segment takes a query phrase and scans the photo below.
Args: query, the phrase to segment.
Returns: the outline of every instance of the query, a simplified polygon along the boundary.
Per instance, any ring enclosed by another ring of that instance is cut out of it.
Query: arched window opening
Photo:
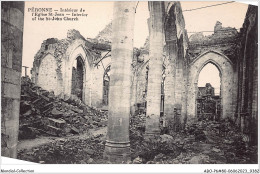
[[[161,104],[160,111],[161,117],[164,113],[164,99],[165,97],[164,88],[165,82],[164,84],[166,75],[165,73],[165,69],[164,65],[162,71],[162,75],[161,90]]]
[[[83,75],[84,77],[83,63],[82,59],[79,55],[74,62],[72,69],[72,81],[71,94],[76,96],[80,99],[82,100],[83,94]]]
[[[111,65],[109,65],[106,69],[103,76],[103,105],[107,106],[109,102],[108,98],[109,96],[109,87],[110,77],[110,73]]]
[[[145,101],[141,103],[136,104],[138,105],[137,106],[139,114],[143,114],[142,113],[146,114],[147,102],[147,98],[148,82],[149,66],[150,65],[146,66],[145,77],[146,82],[145,85],[144,91],[142,91],[142,101]],[[162,73],[161,90],[161,101],[160,110],[160,114],[163,115],[164,109],[164,87],[165,75],[166,77],[165,72],[165,66],[163,66],[162,69]]]
[[[212,63],[208,63],[208,64],[204,66],[199,75],[198,82],[197,100],[196,98],[197,106],[197,116],[199,119],[210,120],[219,120],[221,113],[221,76],[220,72],[217,67],[213,64]]]

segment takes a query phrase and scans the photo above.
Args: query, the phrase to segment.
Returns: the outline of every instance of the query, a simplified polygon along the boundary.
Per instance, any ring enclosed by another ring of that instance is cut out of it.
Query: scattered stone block
[[[80,133],[78,129],[74,127],[71,127],[71,133],[75,134],[79,134]]]
[[[52,108],[51,114],[55,116],[62,116],[63,114],[63,113],[59,111],[55,108],[53,110]]]

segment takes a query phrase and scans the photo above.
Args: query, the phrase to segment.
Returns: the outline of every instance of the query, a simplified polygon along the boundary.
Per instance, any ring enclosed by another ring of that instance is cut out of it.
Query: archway
[[[232,117],[234,116],[233,101],[233,93],[232,89],[234,72],[233,71],[233,65],[231,61],[224,55],[220,53],[213,51],[209,51],[207,52],[202,54],[192,61],[189,66],[188,93],[187,107],[188,117],[195,117],[196,113],[196,99],[198,92],[198,78],[201,71],[208,63],[211,63],[215,65],[218,69],[221,75],[221,88],[220,93],[221,99],[220,97],[221,102],[222,112],[220,116],[221,118]]]
[[[217,67],[209,61],[202,69],[199,74],[198,81],[198,87],[196,99],[196,117],[200,119],[209,120],[219,120],[222,111],[221,110],[221,96],[220,94],[221,74]]]
[[[72,72],[71,85],[71,94],[76,96],[80,99],[83,100],[83,96],[84,76],[84,65],[83,60],[81,56],[78,56],[74,61],[72,68]]]
[[[64,94],[69,96],[74,95],[78,95],[81,100],[86,104],[91,105],[91,93],[90,95],[91,89],[91,69],[89,56],[83,46],[77,42],[70,46],[68,49],[69,50],[67,54],[68,56],[63,63],[64,67],[63,65],[62,71],[64,72]],[[76,87],[74,83],[77,72],[79,75],[78,82],[79,82]],[[74,75],[74,77],[71,76]],[[77,90],[75,89],[78,88]]]
[[[109,87],[110,77],[110,73],[111,65],[109,65],[105,70],[103,77],[103,105],[107,106],[109,104],[108,102],[109,100],[108,101],[109,97],[108,99],[109,95]]]
[[[181,12],[181,7],[179,2],[173,2],[168,4],[167,10],[167,14],[165,22],[165,31],[166,53],[166,58],[164,62],[166,66],[165,92],[165,103],[164,112],[167,120],[169,124],[169,129],[177,131],[183,126],[186,121],[187,115],[186,97],[187,91],[186,85],[187,79],[187,75],[186,71],[187,67],[187,62],[185,58],[185,52],[186,46],[185,46],[187,34],[185,30],[185,26],[182,13]]]
[[[167,16],[165,24],[165,34],[166,50],[167,56],[165,60],[164,59],[164,63],[166,66],[166,70],[165,74],[166,74],[165,82],[164,86],[165,90],[164,89],[165,97],[165,101],[164,112],[167,117],[167,120],[171,120],[174,114],[173,109],[176,102],[175,98],[176,90],[176,64],[178,57],[178,42],[176,20],[177,19],[176,14],[176,5],[174,2],[170,7]]]

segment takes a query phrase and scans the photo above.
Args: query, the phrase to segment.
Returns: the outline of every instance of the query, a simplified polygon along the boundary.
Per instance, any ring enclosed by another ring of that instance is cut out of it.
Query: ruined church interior
[[[149,32],[142,47],[134,47],[134,30],[137,1],[113,2],[113,19],[93,38],[83,37],[82,30],[68,29],[65,38],[44,38],[32,58],[32,67],[23,66],[23,62],[27,57],[23,55],[25,3],[26,2],[1,2],[1,22],[2,26],[1,39],[1,156],[42,164],[232,164],[258,164],[258,6],[247,5],[242,25],[238,28],[223,25],[221,21],[215,21],[211,33],[207,35],[201,31],[192,33],[186,27],[185,13],[190,11],[183,10],[181,1],[148,1],[146,5],[149,16],[146,22]],[[238,3],[229,1],[228,3],[214,2],[223,6]],[[213,6],[207,8],[217,8]],[[206,76],[207,80],[202,79]]]

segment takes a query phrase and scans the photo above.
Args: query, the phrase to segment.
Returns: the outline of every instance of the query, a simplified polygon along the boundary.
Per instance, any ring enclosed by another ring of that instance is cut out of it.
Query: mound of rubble
[[[63,137],[49,143],[31,149],[19,151],[18,158],[24,160],[40,163],[55,164],[69,164],[73,163],[80,164],[104,164],[109,162],[103,160],[103,156],[105,140],[105,134],[86,138],[87,137],[66,136],[68,135],[79,134],[93,128],[102,127],[107,125],[107,113],[85,105],[78,99],[74,97],[60,97],[54,96],[52,92],[45,91],[35,85],[27,78],[22,78],[22,84],[20,134],[19,138],[33,138],[37,132]],[[171,132],[165,135],[161,125],[162,134],[158,137],[148,140],[144,138],[146,117],[143,113],[139,115],[135,115],[130,118],[130,128],[131,160],[126,163],[133,164],[257,164],[257,155],[258,147],[249,144],[247,135],[242,134],[233,122],[227,119],[218,121],[210,120],[199,120],[195,118],[187,122],[184,130],[177,132]]]
[[[18,159],[39,163],[44,164],[86,164],[107,163],[103,159],[104,146],[105,142],[100,136],[102,135],[97,135],[88,138],[72,137],[60,138],[50,143],[27,150],[25,149],[18,151]]]
[[[88,106],[82,103],[80,99],[72,95],[71,97],[65,96],[61,97],[55,96],[53,92],[51,92],[44,90],[40,87],[31,82],[30,77],[22,77],[21,82],[21,92],[20,111],[19,134],[19,139],[30,139],[34,138],[38,135],[66,136],[70,135],[83,133],[89,129],[100,127],[105,127],[107,124],[107,112]]]
[[[227,119],[219,121],[201,120],[193,119],[188,122],[185,129],[179,132],[174,132],[171,134],[163,134],[158,137],[151,140],[144,140],[145,126],[145,116],[142,115],[131,117],[130,133],[131,149],[131,155],[132,161],[129,163],[138,164],[257,164],[257,146],[251,146],[248,141],[245,135],[241,133],[233,122]]]
[[[130,131],[131,153],[131,160],[126,163],[131,164],[257,164],[257,146],[250,146],[242,134],[239,132],[234,124],[228,120],[217,121],[203,120],[193,120],[187,123],[185,130],[178,132],[174,132],[171,134],[163,134],[156,138],[148,140],[144,139],[145,127],[145,115],[136,115],[131,118]],[[40,163],[53,164],[105,164],[110,162],[103,160],[103,156],[105,140],[105,135],[98,134],[98,135],[87,138],[73,137],[65,137],[57,139],[51,143],[36,147],[32,149],[24,150],[18,152],[18,158],[24,160]]]

